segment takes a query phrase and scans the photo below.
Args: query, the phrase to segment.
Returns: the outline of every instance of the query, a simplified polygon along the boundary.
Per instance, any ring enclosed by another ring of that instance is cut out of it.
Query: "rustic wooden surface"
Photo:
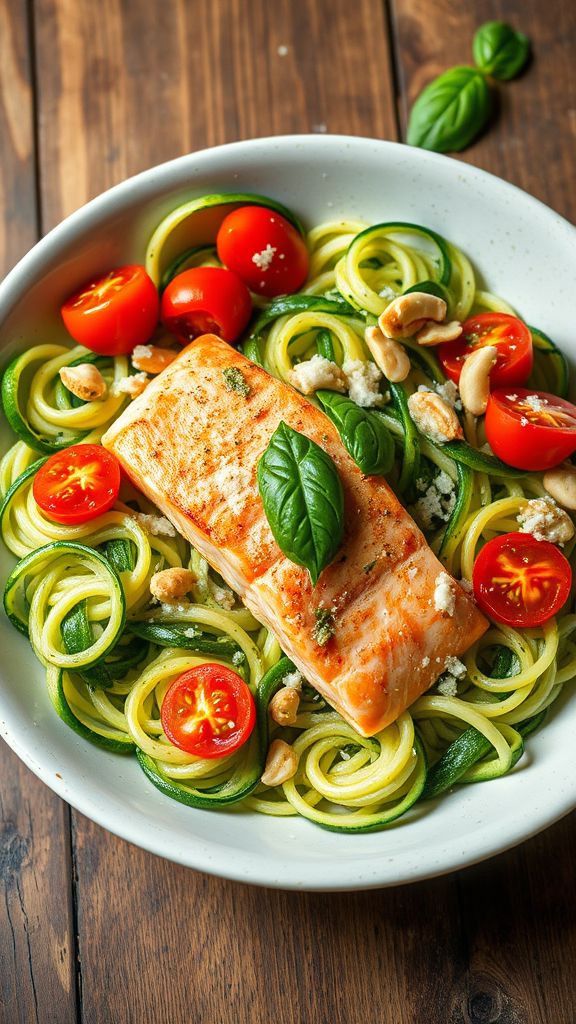
[[[109,1024],[325,1024],[572,1024],[576,1018],[576,874],[573,868],[576,822],[573,815],[515,851],[447,878],[377,893],[332,895],[274,893],[235,885],[175,867],[114,838],[61,803],[2,746],[0,794],[0,1020],[1,1024]],[[39,235],[89,198],[129,174],[193,149],[243,137],[324,130],[402,139],[409,105],[426,80],[451,63],[469,61],[472,30],[485,19],[505,16],[535,40],[535,60],[519,81],[501,86],[497,123],[461,157],[519,184],[576,221],[573,163],[576,131],[576,80],[573,73],[576,7],[565,0],[471,0],[466,5],[454,0],[274,0],[52,0],[0,0],[0,269],[6,271]]]

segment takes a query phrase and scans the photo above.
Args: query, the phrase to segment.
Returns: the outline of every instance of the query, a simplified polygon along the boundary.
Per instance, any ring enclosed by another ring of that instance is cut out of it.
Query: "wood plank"
[[[75,1019],[75,955],[71,922],[71,891],[69,809],[30,773],[2,741],[0,751],[0,1019],[11,1024],[58,1024]],[[6,273],[37,239],[37,224],[33,104],[28,16],[26,0],[0,0],[0,242],[0,276]]]
[[[430,5],[423,0],[391,0],[397,45],[397,74],[402,96],[400,111],[404,131],[410,106],[426,82],[451,65],[470,61],[472,33],[483,21],[501,17],[533,38],[534,59],[520,79],[498,85],[499,113],[485,134],[459,157],[516,183],[574,221],[576,214],[572,160],[576,130],[576,85],[569,60],[576,38],[576,7],[552,0],[543,7],[537,0],[481,0],[469,5],[443,0]],[[572,1019],[576,996],[575,972],[566,966],[574,963],[576,902],[572,857],[576,836],[576,816],[572,815],[546,833],[505,856],[459,876],[462,941],[468,952],[468,966],[453,994],[450,1021],[543,1022]]]
[[[474,32],[484,21],[495,19],[506,20],[533,40],[533,61],[517,80],[497,84],[497,110],[486,133],[458,158],[488,170],[524,188],[571,220],[576,220],[576,193],[573,187],[573,156],[576,137],[576,81],[573,71],[573,53],[576,36],[576,5],[559,0],[550,0],[544,5],[538,0],[479,0],[472,4],[463,4],[455,0],[391,0],[398,56],[397,71],[401,96],[400,111],[404,133],[410,107],[422,88],[436,75],[453,65],[472,62],[471,44]]]
[[[189,151],[241,138],[295,132],[324,131],[394,137],[395,119],[382,14],[370,0],[359,0],[353,10],[346,0],[268,3],[264,0],[172,0],[143,4],[135,0],[103,0],[97,5],[84,0],[37,0],[40,159],[42,170],[43,228],[48,228],[91,197],[130,174]],[[364,70],[367,63],[379,67],[378,78],[367,84]]]

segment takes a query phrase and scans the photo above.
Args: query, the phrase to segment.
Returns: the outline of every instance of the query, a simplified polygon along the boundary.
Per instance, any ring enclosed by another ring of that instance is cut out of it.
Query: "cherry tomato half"
[[[165,695],[161,710],[161,722],[167,738],[180,749],[200,757],[212,759],[229,754],[243,745],[252,733],[255,723],[255,703],[248,686],[240,676],[229,668],[213,663],[206,663],[184,672],[171,685]]]
[[[176,276],[168,285],[163,293],[161,308],[162,319],[167,328],[184,344],[205,333],[215,333],[227,342],[235,342],[249,322],[252,310],[251,298],[246,286],[235,273],[225,268],[211,267],[200,267],[187,270]]]
[[[498,351],[497,361],[490,374],[491,383],[493,387],[523,384],[531,373],[533,362],[533,347],[531,334],[527,326],[516,317],[503,313],[485,312],[469,318],[463,325],[462,335],[455,341],[438,345],[437,353],[446,375],[455,383],[459,382],[462,365],[467,356],[478,347],[495,346]]]
[[[119,464],[115,456],[99,445],[78,443],[52,455],[36,473],[33,483],[33,496],[41,510],[52,520],[61,524],[76,525],[84,523],[109,510],[116,500],[119,492],[121,476]]]
[[[494,453],[508,464],[521,469],[534,470],[545,470],[555,466],[576,451],[576,406],[565,400],[548,393],[516,387],[512,389],[496,389],[489,397],[485,422],[486,437]]]
[[[78,343],[100,354],[113,356],[129,353],[137,345],[146,343],[150,338],[158,322],[159,300],[156,288],[143,266],[129,265],[112,270],[104,276],[89,281],[62,305],[61,314],[68,332]]]
[[[292,224],[277,212],[261,206],[245,206],[237,209],[226,216],[218,232],[216,244],[219,258],[228,267],[237,273],[253,292],[270,297],[297,292],[308,276],[309,258],[305,241]]]
[[[569,562],[553,543],[537,540],[529,534],[515,532],[502,535],[491,540],[482,548],[476,559],[473,570],[473,586],[475,599],[482,610],[496,621],[516,627],[526,628],[540,625],[548,620],[560,610],[569,596],[572,579],[572,572]]]

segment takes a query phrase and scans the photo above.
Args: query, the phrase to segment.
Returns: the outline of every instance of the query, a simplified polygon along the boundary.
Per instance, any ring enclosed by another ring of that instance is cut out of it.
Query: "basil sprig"
[[[503,81],[508,81],[518,75],[528,60],[530,49],[530,40],[523,34],[516,31],[509,25],[500,21],[490,21],[481,26],[474,35],[473,44],[473,55],[478,68],[485,73]]]
[[[409,117],[407,139],[409,144],[437,152],[460,151],[470,144],[483,130],[489,118],[491,109],[491,94],[485,75],[504,81],[512,79],[523,69],[529,57],[530,43],[528,38],[503,22],[492,21],[484,24],[476,32],[473,41],[473,54],[477,67],[458,66],[448,70],[432,81],[416,99]]]
[[[344,529],[344,502],[342,485],[335,465],[325,451],[309,438],[280,422],[259,462],[257,472],[259,491],[272,533],[282,552],[292,561],[308,569],[314,586],[321,572],[334,557],[342,541]]]
[[[394,459],[394,442],[386,426],[376,414],[360,407],[348,398],[336,392],[320,389],[316,394],[326,414],[335,425],[340,435],[342,442],[356,464],[365,475],[385,475],[391,470]]]
[[[412,109],[409,122],[407,140],[410,145],[438,152],[459,151],[469,145],[485,126],[488,120],[491,106],[489,89],[483,74],[475,68],[463,66],[450,69],[433,80],[418,97]]]

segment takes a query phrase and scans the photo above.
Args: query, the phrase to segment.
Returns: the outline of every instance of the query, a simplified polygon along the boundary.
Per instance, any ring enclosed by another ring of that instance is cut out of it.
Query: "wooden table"
[[[2,1024],[129,1024],[309,1024],[461,1024],[571,1024],[576,1018],[576,819],[573,815],[516,850],[473,869],[415,886],[362,894],[330,895],[278,893],[224,882],[161,861],[108,834],[60,801],[2,746],[0,872],[4,891],[0,919],[0,1017]],[[39,236],[88,199],[130,174],[195,149],[249,136],[320,131],[403,139],[408,106],[422,86],[446,65],[469,61],[473,29],[486,19],[505,16],[534,39],[535,60],[520,80],[501,87],[499,116],[486,135],[462,157],[520,185],[575,221],[574,157],[576,138],[576,5],[565,0],[474,0],[465,4],[449,0],[99,0],[0,0],[0,270],[8,270]]]

